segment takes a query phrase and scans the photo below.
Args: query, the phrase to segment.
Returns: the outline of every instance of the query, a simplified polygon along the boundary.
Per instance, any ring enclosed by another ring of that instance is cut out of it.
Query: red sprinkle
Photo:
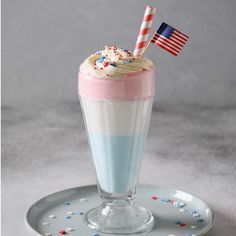
[[[180,224],[179,225],[179,226],[184,227],[187,225],[183,223],[182,223]]]
[[[156,196],[152,196],[151,199],[156,200],[159,198]]]
[[[64,230],[60,230],[59,233],[65,235],[66,233],[66,231]]]
[[[103,63],[104,67],[107,67],[109,65],[109,61],[108,63],[107,61]]]

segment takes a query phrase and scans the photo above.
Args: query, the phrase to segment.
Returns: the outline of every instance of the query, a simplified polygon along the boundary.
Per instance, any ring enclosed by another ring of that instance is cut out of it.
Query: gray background
[[[172,104],[176,103],[181,104],[185,103],[204,104],[220,106],[227,104],[235,104],[236,74],[236,48],[235,44],[236,34],[236,18],[235,14],[236,0],[185,0],[145,1],[130,0],[126,1],[92,0],[85,1],[79,0],[9,0],[3,0],[3,36],[2,41],[3,69],[2,92],[3,104],[28,103],[33,104],[64,101],[73,101],[77,100],[76,81],[76,75],[80,64],[89,54],[103,48],[107,44],[116,44],[125,48],[133,49],[135,44],[144,10],[147,2],[157,6],[157,14],[152,28],[153,32],[157,29],[161,22],[165,21],[189,35],[191,39],[179,58],[175,58],[171,55],[153,45],[149,49],[147,54],[157,65],[157,98],[160,102]]]
[[[83,1],[79,0],[2,0],[2,141],[3,219],[2,236],[28,235],[23,222],[25,212],[30,205],[39,198],[56,191],[74,186],[94,183],[95,179],[92,165],[89,161],[89,153],[77,95],[77,75],[78,67],[87,56],[107,44],[116,44],[122,47],[133,49],[145,7],[147,3],[157,6],[157,13],[152,29],[153,33],[163,20],[188,34],[191,38],[181,55],[177,58],[152,45],[146,55],[153,60],[157,66],[156,101],[151,119],[150,130],[140,178],[141,182],[178,188],[200,196],[211,204],[216,214],[216,225],[207,236],[234,236],[236,231],[235,179],[236,137],[236,29],[236,0],[174,0],[152,1],[122,0],[124,1],[94,0]]]

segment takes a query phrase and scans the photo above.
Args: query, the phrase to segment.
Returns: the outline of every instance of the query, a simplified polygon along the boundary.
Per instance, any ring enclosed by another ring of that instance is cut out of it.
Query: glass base
[[[122,200],[114,200],[109,202],[104,202],[98,207],[94,208],[87,212],[84,216],[84,220],[87,225],[91,228],[95,230],[103,233],[118,234],[134,234],[147,232],[151,230],[154,224],[154,218],[151,212],[142,207],[138,207],[133,204],[133,202]]]

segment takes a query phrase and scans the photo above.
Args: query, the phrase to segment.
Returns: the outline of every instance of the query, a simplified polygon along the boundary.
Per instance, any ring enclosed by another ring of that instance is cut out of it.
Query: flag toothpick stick
[[[151,44],[151,40],[150,40],[144,49],[141,54],[142,57],[150,45]]]

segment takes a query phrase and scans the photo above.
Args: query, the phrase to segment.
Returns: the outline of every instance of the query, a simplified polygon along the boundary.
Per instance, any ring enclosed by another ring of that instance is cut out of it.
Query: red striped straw
[[[139,33],[139,36],[138,36],[135,48],[134,53],[133,53],[135,57],[142,55],[142,51],[143,51],[146,45],[146,44],[150,30],[154,16],[155,16],[156,8],[152,6],[147,6],[145,12],[144,16]]]

